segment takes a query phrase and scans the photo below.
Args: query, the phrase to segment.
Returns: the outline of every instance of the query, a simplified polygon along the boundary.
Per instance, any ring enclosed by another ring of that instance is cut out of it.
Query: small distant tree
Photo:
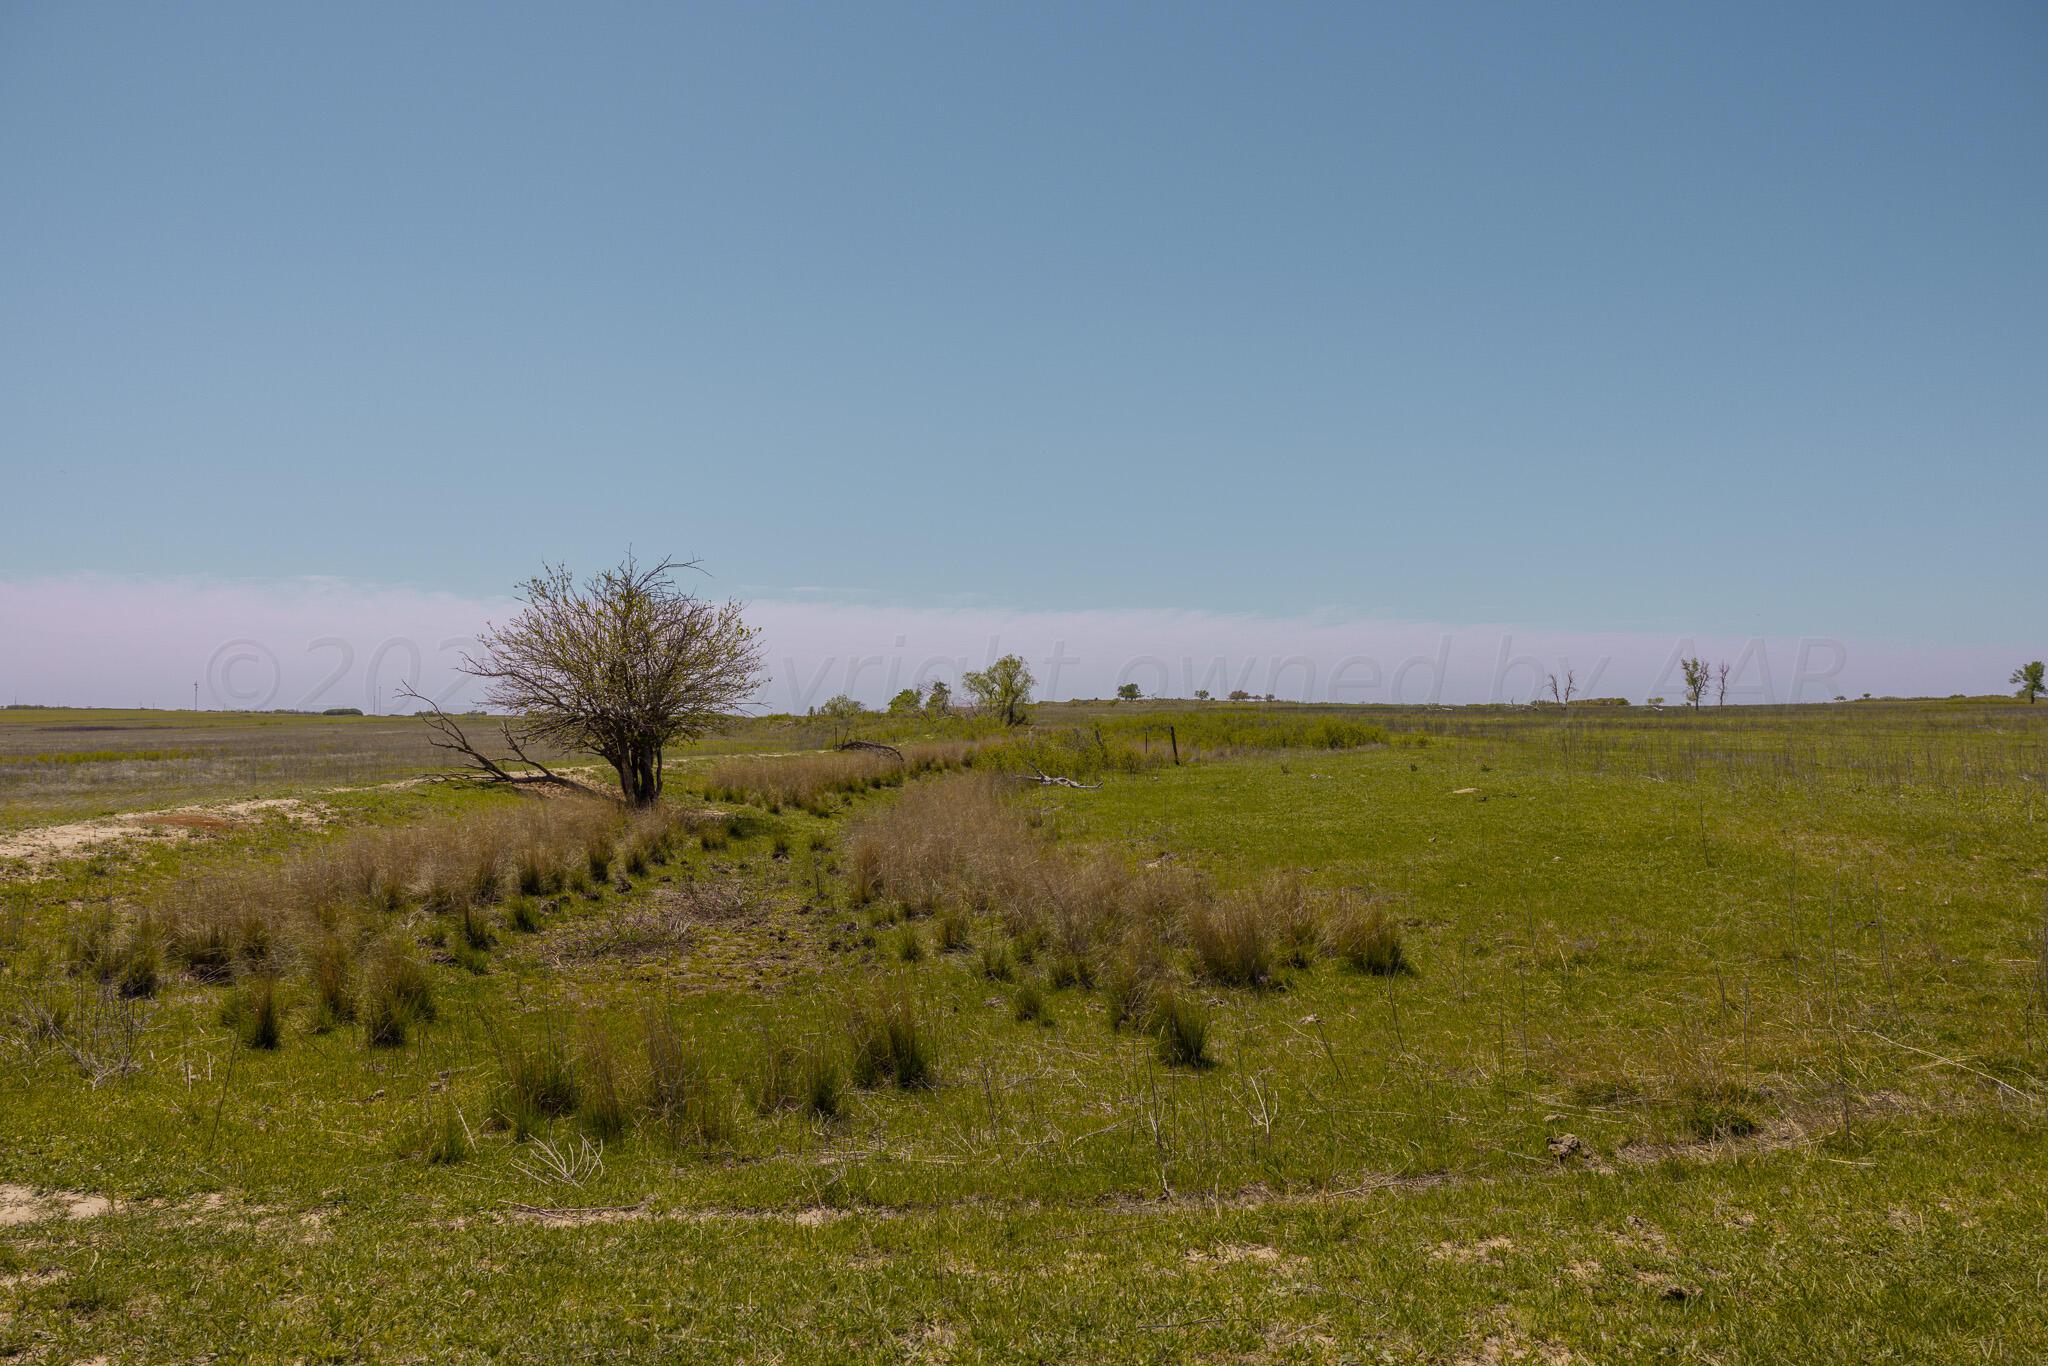
[[[1118,701],[1132,701],[1139,700],[1141,696],[1140,688],[1134,683],[1127,682],[1118,686],[1115,694]]]
[[[1240,689],[1234,689],[1228,695],[1227,700],[1235,702],[1251,701],[1251,695],[1248,691]]]
[[[530,757],[525,747],[538,744],[599,755],[615,769],[624,800],[637,807],[655,802],[663,786],[663,750],[671,743],[692,739],[737,710],[764,679],[757,631],[745,624],[740,603],[710,603],[676,587],[673,572],[696,564],[666,559],[644,568],[630,554],[618,565],[579,585],[565,566],[550,566],[521,589],[524,605],[508,623],[484,630],[481,657],[464,656],[462,671],[486,682],[488,705],[511,716],[500,727],[514,760],[498,761],[473,744],[455,719],[409,687],[400,694],[421,702],[436,745],[462,754],[479,777],[489,782],[574,784]]]
[[[1717,666],[1715,677],[1717,706],[1725,705],[1727,696],[1730,670],[1730,665],[1724,661]]]
[[[1711,681],[1711,671],[1705,661],[1699,657],[1681,660],[1688,704],[1697,710]]]
[[[889,714],[899,716],[916,714],[923,708],[919,691],[915,688],[907,688],[898,692],[888,703],[887,710]]]
[[[1209,690],[1205,689],[1197,689],[1194,694],[1195,700],[1205,702],[1211,699],[1211,694]]]
[[[863,704],[847,695],[841,694],[831,698],[817,708],[817,716],[839,723],[847,723],[858,719],[865,714],[867,710]]]
[[[2043,677],[2048,670],[2044,668],[2044,662],[2038,660],[2027,663],[2015,670],[2009,681],[2017,688],[2016,695],[2032,704],[2048,692],[2048,677]]]
[[[1022,725],[1028,717],[1026,710],[1036,681],[1022,657],[1012,654],[998,659],[985,670],[965,672],[962,683],[983,710],[1002,719],[1006,726]]]
[[[944,680],[936,680],[930,686],[926,694],[923,708],[927,715],[935,717],[943,717],[949,713],[952,705],[952,690]]]
[[[1576,672],[1568,669],[1562,684],[1555,673],[1547,674],[1547,683],[1553,702],[1567,710],[1576,691]]]

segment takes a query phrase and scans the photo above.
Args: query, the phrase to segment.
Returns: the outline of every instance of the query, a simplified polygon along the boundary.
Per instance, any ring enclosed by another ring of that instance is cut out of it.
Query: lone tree
[[[1019,655],[1011,654],[997,659],[984,671],[967,671],[962,678],[963,685],[982,709],[1001,718],[1006,726],[1022,725],[1027,718],[1025,707],[1031,700],[1031,692],[1036,682],[1024,660]]]
[[[1697,710],[1711,681],[1711,671],[1706,662],[1698,657],[1681,660],[1688,704]]]
[[[952,703],[952,691],[949,685],[942,680],[935,680],[929,687],[924,704],[924,709],[927,715],[935,717],[943,717],[950,714]]]
[[[738,602],[715,603],[681,590],[671,581],[676,570],[697,568],[696,562],[667,559],[643,568],[631,555],[579,587],[565,566],[549,566],[520,590],[525,605],[507,624],[485,628],[481,658],[464,656],[462,671],[487,682],[487,705],[511,714],[501,728],[514,757],[537,772],[511,772],[472,744],[455,720],[409,688],[404,694],[427,703],[437,745],[460,753],[486,782],[572,784],[528,756],[526,745],[597,754],[614,767],[624,799],[635,807],[653,803],[662,791],[664,746],[700,735],[717,720],[732,713],[761,682],[761,647]]]
[[[2038,660],[2027,663],[2015,670],[2009,681],[2017,688],[2016,695],[2031,704],[2044,695],[2048,695],[2048,678],[2044,678],[2044,662]]]
[[[1567,710],[1577,690],[1575,671],[1568,669],[1562,684],[1555,673],[1547,674],[1547,683],[1553,703],[1557,705],[1563,710]]]
[[[1119,685],[1116,691],[1116,699],[1120,701],[1133,701],[1141,699],[1141,693],[1138,684],[1127,682]]]

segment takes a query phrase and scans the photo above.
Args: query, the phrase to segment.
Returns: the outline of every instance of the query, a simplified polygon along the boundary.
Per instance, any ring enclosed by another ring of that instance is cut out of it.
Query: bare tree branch
[[[427,710],[418,714],[435,736],[430,742],[437,747],[461,756],[472,780],[492,784],[521,785],[553,785],[597,795],[586,785],[555,773],[529,757],[513,736],[509,723],[501,724],[506,739],[519,761],[538,771],[530,773],[509,770],[471,742],[458,722],[432,701],[407,684],[398,689],[397,696],[424,703]]]

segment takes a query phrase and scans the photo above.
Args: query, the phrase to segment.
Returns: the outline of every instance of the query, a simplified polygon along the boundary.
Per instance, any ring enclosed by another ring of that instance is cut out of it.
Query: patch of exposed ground
[[[103,849],[132,843],[185,841],[192,838],[250,828],[266,819],[279,818],[304,826],[320,826],[332,819],[332,811],[321,803],[298,798],[265,798],[121,814],[79,822],[31,828],[0,838],[0,878],[8,875],[8,864],[14,864],[31,878],[41,875],[53,863],[86,857]]]
[[[14,1184],[0,1184],[0,1227],[13,1227],[55,1219],[80,1220],[92,1219],[111,1212],[114,1203],[106,1197],[87,1193],[63,1191],[39,1191],[29,1186]]]

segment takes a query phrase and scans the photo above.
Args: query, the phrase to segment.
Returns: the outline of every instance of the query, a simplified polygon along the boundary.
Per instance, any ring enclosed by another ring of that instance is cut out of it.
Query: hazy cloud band
[[[1729,702],[1818,701],[1865,692],[1906,695],[1996,691],[2020,654],[2004,646],[1942,646],[1813,637],[1744,638],[1536,630],[1503,622],[1454,624],[1135,609],[1011,610],[758,600],[748,614],[763,630],[770,678],[756,700],[767,711],[801,711],[841,691],[876,705],[898,690],[982,666],[1000,653],[1017,652],[1030,662],[1045,697],[1106,696],[1128,681],[1148,695],[1245,692],[1312,701],[1442,703],[1528,700],[1543,691],[1546,674],[1576,673],[1581,696],[1679,696],[1679,658],[1695,653],[1730,665]],[[194,578],[139,579],[86,575],[0,582],[0,693],[6,700],[104,706],[192,706],[212,707],[393,710],[392,691],[403,681],[449,703],[470,703],[477,695],[457,667],[486,623],[517,610],[516,601],[328,579],[254,583]]]

